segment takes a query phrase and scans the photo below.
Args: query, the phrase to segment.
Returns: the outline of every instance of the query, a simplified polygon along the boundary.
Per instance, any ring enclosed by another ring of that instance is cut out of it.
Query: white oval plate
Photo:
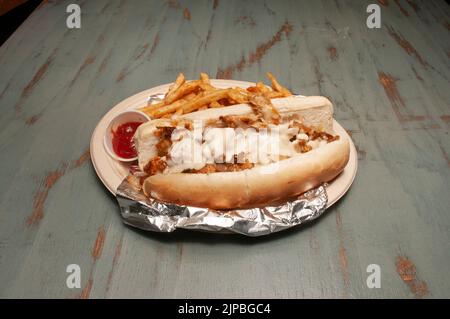
[[[128,174],[128,168],[129,164],[120,162],[115,160],[108,155],[103,145],[103,137],[110,122],[117,114],[126,110],[132,110],[146,105],[149,96],[155,94],[162,94],[166,93],[171,83],[145,90],[136,94],[120,102],[104,115],[95,128],[91,138],[90,147],[91,160],[98,176],[103,183],[110,192],[115,195],[117,188]],[[334,129],[337,134],[350,140],[350,156],[349,161],[343,172],[337,178],[330,182],[327,188],[328,200],[327,208],[332,205],[345,194],[353,182],[356,175],[357,167],[357,153],[353,142],[348,134],[345,130],[338,122],[334,120]],[[239,87],[246,88],[255,84],[251,82],[228,80],[217,80],[211,79],[213,85],[219,88]]]

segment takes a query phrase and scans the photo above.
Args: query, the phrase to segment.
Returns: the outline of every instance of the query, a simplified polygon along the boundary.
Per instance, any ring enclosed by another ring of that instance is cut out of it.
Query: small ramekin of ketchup
[[[104,141],[104,145],[107,152],[111,157],[119,161],[130,162],[137,160],[137,152],[134,146],[133,139],[135,133],[138,127],[145,122],[149,121],[150,119],[145,113],[138,111],[126,111],[119,114],[112,119],[106,131]]]

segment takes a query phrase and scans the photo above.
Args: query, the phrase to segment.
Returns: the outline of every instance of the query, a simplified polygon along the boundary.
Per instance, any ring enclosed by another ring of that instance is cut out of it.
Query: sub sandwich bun
[[[142,189],[147,196],[166,202],[184,205],[222,209],[262,207],[291,198],[335,178],[345,167],[349,158],[349,140],[333,134],[333,108],[329,100],[321,96],[301,97],[292,96],[271,100],[276,112],[272,122],[263,120],[255,112],[254,106],[242,104],[219,108],[214,108],[183,115],[176,119],[159,119],[148,122],[139,127],[134,138],[140,169],[149,175],[142,182]],[[196,148],[200,150],[200,157],[192,156],[189,161],[184,160],[187,150]],[[255,145],[266,146],[253,152]],[[231,148],[223,141],[233,141]],[[223,154],[216,151],[223,146]],[[201,132],[200,136],[192,132]]]

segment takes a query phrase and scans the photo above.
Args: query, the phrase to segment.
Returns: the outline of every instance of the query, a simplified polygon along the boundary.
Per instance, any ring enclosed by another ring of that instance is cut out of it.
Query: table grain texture
[[[368,1],[79,1],[44,1],[0,48],[0,298],[173,298],[247,297],[254,298],[450,298],[450,8],[444,1],[373,1],[381,7],[381,29],[369,29],[366,25]],[[334,102],[335,118],[350,132],[358,151],[359,168],[354,184],[346,195],[315,222],[270,236],[255,238],[184,231],[166,234],[144,232],[123,225],[116,202],[95,174],[88,152],[91,133],[103,114],[123,99],[142,90],[172,81],[180,71],[190,78],[196,78],[201,70],[214,77],[253,81],[263,79],[269,70],[295,92],[306,95],[325,95]],[[66,28],[66,5],[75,2],[81,6],[81,29]],[[78,264],[81,270],[81,288],[69,289],[66,284],[68,264]],[[381,288],[369,289],[366,283],[369,264],[378,264],[381,270]]]

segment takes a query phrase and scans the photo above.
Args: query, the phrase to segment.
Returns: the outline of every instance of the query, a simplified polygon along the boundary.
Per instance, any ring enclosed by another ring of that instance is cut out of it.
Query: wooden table
[[[450,106],[450,24],[450,8],[444,1],[380,1],[382,29],[369,29],[366,25],[368,1],[111,1],[81,1],[81,29],[68,29],[66,7],[75,1],[45,1],[0,49],[0,297],[92,298],[141,297],[188,297],[379,298],[450,297]],[[334,102],[336,119],[350,132],[358,149],[359,171],[350,192],[318,220],[306,226],[262,238],[258,238],[179,231],[170,234],[148,233],[124,226],[115,199],[99,181],[90,162],[88,148],[92,131],[103,114],[124,98],[155,85],[172,81],[180,71],[190,78],[197,77],[201,70],[215,77],[254,81],[264,78],[266,71],[273,71],[281,82],[300,94],[328,96]],[[66,284],[68,264],[78,264],[81,270],[81,288],[69,289]],[[381,288],[369,289],[366,283],[369,264],[378,264],[381,270]]]

